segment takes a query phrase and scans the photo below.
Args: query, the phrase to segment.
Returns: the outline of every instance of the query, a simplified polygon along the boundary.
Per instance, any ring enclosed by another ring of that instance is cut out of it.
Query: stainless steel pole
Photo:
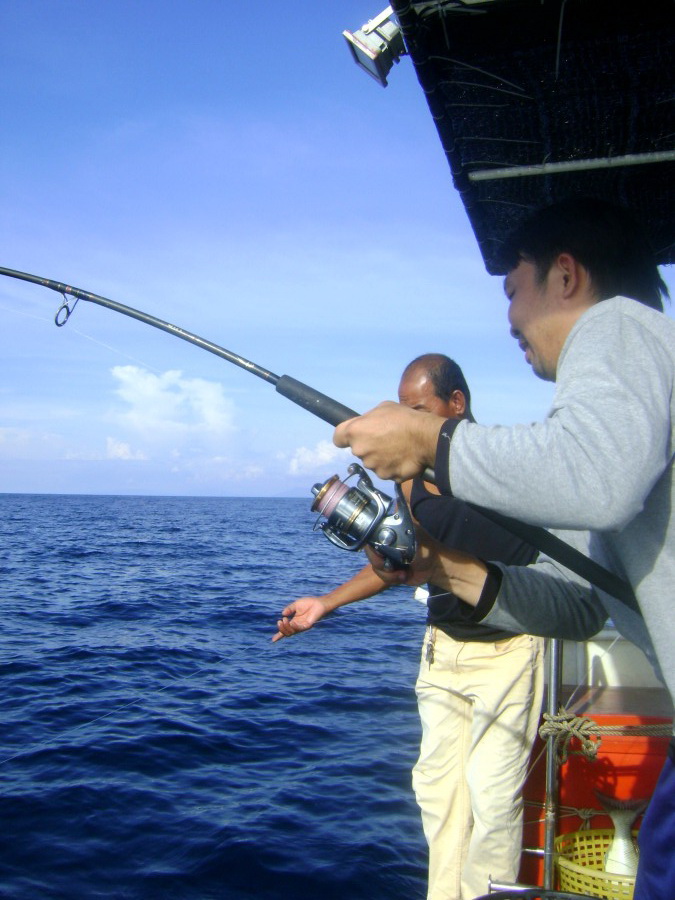
[[[555,735],[547,737],[546,756],[545,802],[544,819],[544,889],[549,890],[554,888],[555,874],[555,861],[554,848],[559,796],[559,783],[555,744]],[[548,641],[548,679],[547,712],[551,715],[557,714],[560,701],[562,674],[562,664],[563,644],[562,640],[552,639]]]

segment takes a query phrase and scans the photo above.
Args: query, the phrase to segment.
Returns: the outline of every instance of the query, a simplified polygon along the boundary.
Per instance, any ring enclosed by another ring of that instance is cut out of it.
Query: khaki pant
[[[459,642],[435,628],[427,630],[416,689],[422,728],[421,754],[413,770],[413,783],[429,848],[429,900],[470,900],[488,892],[488,879],[515,883],[519,869],[522,837],[522,789],[540,716],[543,686],[543,639],[524,635],[493,643]],[[428,661],[428,642],[433,642],[433,662]]]

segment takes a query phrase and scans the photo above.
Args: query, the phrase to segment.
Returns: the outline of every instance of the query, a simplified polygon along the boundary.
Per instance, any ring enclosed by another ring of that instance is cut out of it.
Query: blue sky
[[[298,378],[360,412],[394,396],[400,372],[411,357],[434,350],[454,355],[467,373],[479,421],[506,424],[543,417],[553,389],[534,378],[508,333],[501,280],[487,276],[410,61],[402,59],[383,90],[351,62],[341,31],[354,30],[384,7],[357,0],[295,0],[291,3],[243,3],[230,0],[25,0],[1,4],[0,27],[2,129],[0,187],[1,265],[75,285],[175,323],[273,371]],[[332,429],[279,396],[271,386],[210,354],[114,312],[81,301],[65,328],[52,323],[61,298],[45,288],[0,277],[2,379],[0,383],[0,492],[309,496],[310,485],[346,468],[351,457],[331,446]]]

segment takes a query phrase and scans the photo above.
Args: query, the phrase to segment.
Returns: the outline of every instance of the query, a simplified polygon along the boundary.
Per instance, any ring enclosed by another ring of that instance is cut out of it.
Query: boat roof
[[[672,0],[647,0],[643,3],[612,0],[433,0],[429,2],[391,1],[448,161],[455,187],[459,192],[489,274],[504,274],[499,251],[507,234],[532,210],[572,195],[601,196],[632,208],[646,229],[660,265],[675,262],[675,99],[674,95],[675,7]]]

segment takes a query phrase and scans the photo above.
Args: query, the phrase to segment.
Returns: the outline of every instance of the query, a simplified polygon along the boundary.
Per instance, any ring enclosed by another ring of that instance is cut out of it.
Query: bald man
[[[428,900],[469,900],[488,891],[489,878],[513,882],[517,880],[522,842],[522,788],[538,724],[541,704],[543,639],[470,623],[472,608],[444,589],[429,584],[427,624],[416,688],[422,731],[420,755],[413,771],[413,784],[429,849]],[[498,559],[509,565],[527,565],[537,556],[535,550],[457,499],[440,496],[434,487],[416,479],[403,485],[414,516],[432,536],[446,546],[486,559]],[[459,365],[442,354],[427,354],[412,361],[404,371],[398,388],[401,404],[448,419],[472,421],[469,387]],[[369,564],[350,580],[322,596],[301,597],[283,610],[274,641],[305,631],[336,608],[376,595],[387,587]]]

